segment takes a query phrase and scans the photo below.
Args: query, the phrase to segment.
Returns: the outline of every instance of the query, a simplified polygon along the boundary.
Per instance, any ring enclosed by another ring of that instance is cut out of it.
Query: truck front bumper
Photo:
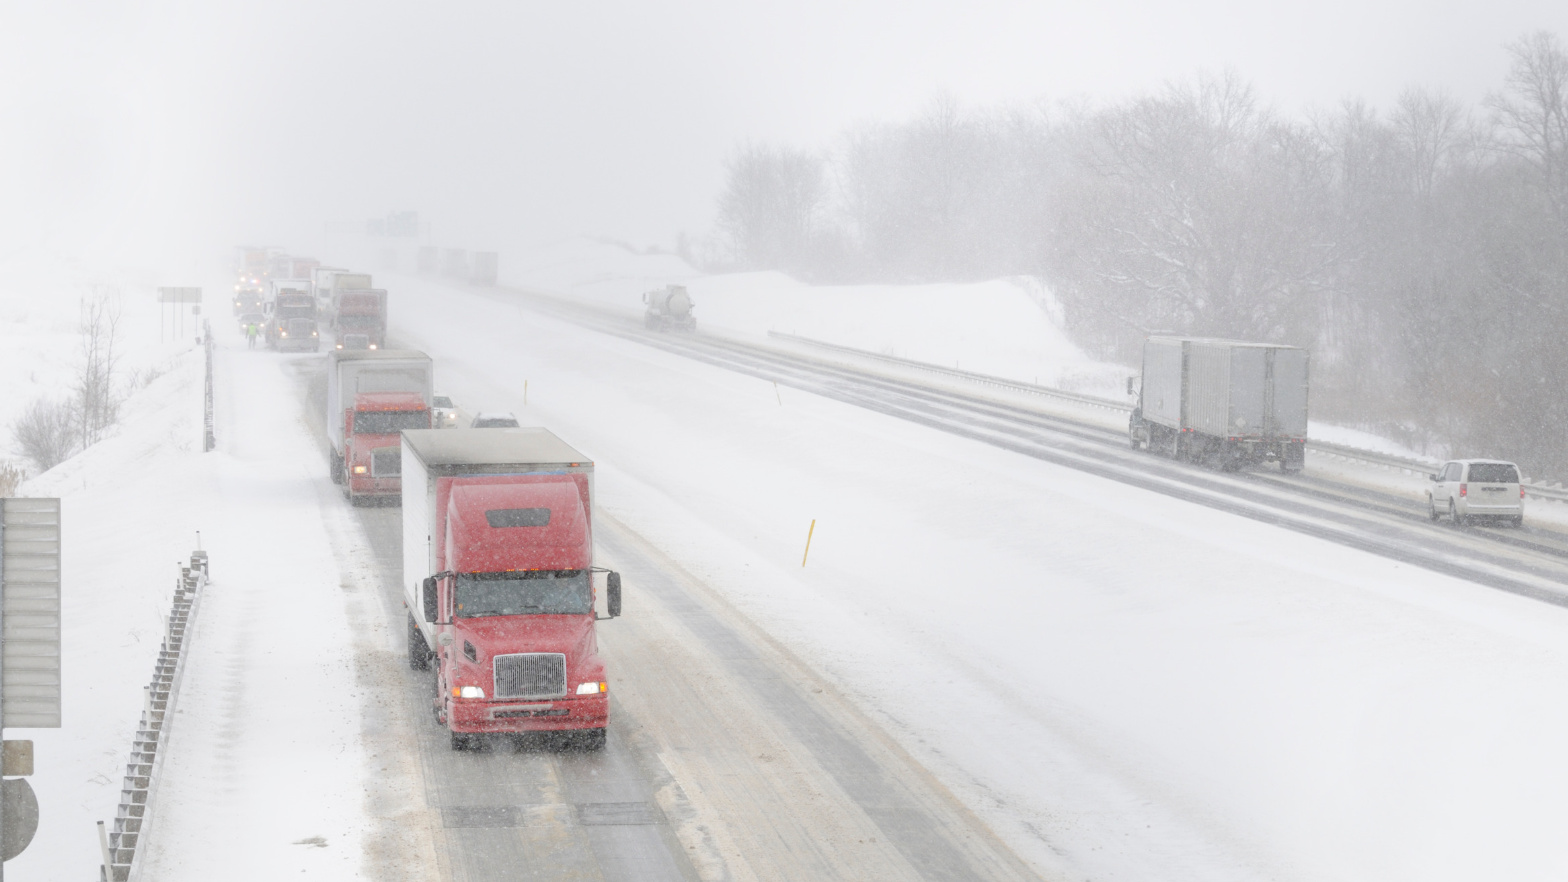
[[[401,482],[400,477],[381,478],[368,477],[361,475],[349,475],[349,485],[353,495],[360,497],[379,496],[400,496],[401,490]]]
[[[498,701],[471,699],[449,699],[447,703],[448,726],[453,732],[466,734],[572,730],[605,727],[608,722],[608,697],[602,694],[597,696],[588,696],[550,701]]]

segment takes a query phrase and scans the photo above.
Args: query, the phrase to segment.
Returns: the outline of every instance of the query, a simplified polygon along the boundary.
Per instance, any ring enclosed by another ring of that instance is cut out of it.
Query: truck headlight
[[[454,692],[455,697],[467,699],[484,699],[485,695],[483,689],[477,686],[464,686],[459,688],[455,687]]]
[[[361,465],[355,465],[352,469],[353,474],[360,475],[366,474],[368,470],[367,466]]]
[[[592,695],[607,692],[607,683],[601,681],[597,682],[586,682],[579,685],[576,691],[576,695]]]

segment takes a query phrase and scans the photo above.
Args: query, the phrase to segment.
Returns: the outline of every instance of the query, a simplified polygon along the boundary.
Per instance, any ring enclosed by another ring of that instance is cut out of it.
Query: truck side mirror
[[[423,580],[422,587],[422,602],[424,618],[426,622],[436,622],[438,617],[438,601],[437,582],[434,577],[428,577]]]
[[[609,616],[613,618],[621,615],[622,607],[622,589],[620,573],[612,571],[607,575],[607,607]]]

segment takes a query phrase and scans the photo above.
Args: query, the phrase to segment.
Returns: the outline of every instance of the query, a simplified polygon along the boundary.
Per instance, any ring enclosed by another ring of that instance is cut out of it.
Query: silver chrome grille
[[[401,459],[400,447],[384,447],[371,450],[371,473],[373,477],[400,477]]]
[[[499,699],[553,699],[566,697],[565,655],[558,653],[528,653],[497,656],[494,660],[494,698]]]

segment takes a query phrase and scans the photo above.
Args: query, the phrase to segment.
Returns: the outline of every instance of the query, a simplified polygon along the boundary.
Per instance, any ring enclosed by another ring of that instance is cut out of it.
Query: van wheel
[[[1455,502],[1451,499],[1448,506],[1450,518],[1455,526],[1465,526],[1465,520],[1457,511]]]
[[[1514,528],[1522,528],[1523,523],[1523,519],[1522,514],[1521,516],[1517,516],[1511,519],[1511,523]]]
[[[426,641],[411,614],[407,618],[407,639],[410,668],[414,670],[428,670],[431,654]]]
[[[1430,520],[1435,522],[1439,519],[1440,515],[1435,506],[1435,502],[1430,493],[1428,499],[1428,515]]]

